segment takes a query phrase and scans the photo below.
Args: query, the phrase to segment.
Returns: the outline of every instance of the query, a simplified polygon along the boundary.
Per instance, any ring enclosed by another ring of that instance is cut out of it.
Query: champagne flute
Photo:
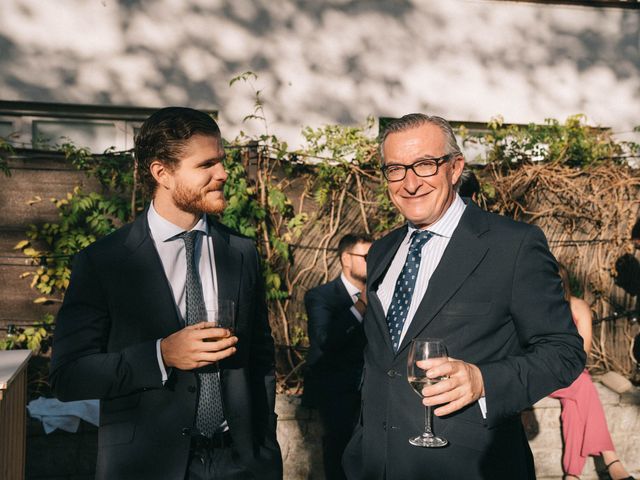
[[[444,344],[441,339],[428,338],[423,339],[413,339],[409,352],[407,370],[407,377],[410,385],[419,396],[423,399],[422,390],[426,386],[434,384],[448,377],[427,378],[427,372],[415,364],[419,361],[434,358],[447,357],[447,352]],[[432,406],[425,406],[425,425],[423,433],[413,438],[409,438],[409,443],[415,446],[424,447],[442,447],[448,444],[447,440],[443,438],[435,436],[432,430]]]

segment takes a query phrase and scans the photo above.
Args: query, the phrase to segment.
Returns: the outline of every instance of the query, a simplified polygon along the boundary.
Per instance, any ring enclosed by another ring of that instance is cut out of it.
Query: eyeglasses
[[[349,252],[347,253],[350,255],[361,257],[366,261],[367,259],[368,254],[360,254]]]
[[[438,172],[439,166],[450,158],[456,155],[454,152],[441,157],[435,158],[431,158],[419,160],[410,165],[394,164],[385,165],[381,167],[382,172],[387,181],[392,182],[402,181],[406,176],[408,168],[409,169],[413,170],[414,174],[420,177],[428,177],[436,175]]]

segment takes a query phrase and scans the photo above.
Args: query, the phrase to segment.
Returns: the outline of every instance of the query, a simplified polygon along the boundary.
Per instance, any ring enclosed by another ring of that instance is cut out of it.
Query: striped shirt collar
[[[459,222],[466,207],[460,196],[456,193],[452,203],[440,219],[426,229],[435,235],[447,238],[451,238]],[[410,222],[408,222],[408,234],[406,238],[410,238],[414,231],[419,230]]]

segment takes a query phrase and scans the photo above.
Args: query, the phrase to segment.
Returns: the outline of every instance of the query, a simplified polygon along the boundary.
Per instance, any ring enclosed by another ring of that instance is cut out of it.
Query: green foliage
[[[20,242],[14,247],[33,260],[33,264],[38,266],[37,271],[24,272],[23,277],[32,276],[31,287],[36,289],[39,293],[46,295],[64,294],[69,284],[71,260],[74,254],[122,225],[129,218],[129,204],[120,197],[111,197],[94,192],[84,193],[78,186],[63,199],[51,199],[58,209],[60,221],[56,223],[45,223],[41,225],[31,225],[26,233],[27,239]],[[40,296],[35,302],[44,303]],[[41,250],[33,245],[42,245]]]
[[[133,184],[133,160],[130,152],[116,152],[112,150],[108,150],[101,155],[92,155],[88,148],[79,148],[69,141],[60,146],[60,151],[64,153],[66,160],[79,170],[83,170],[98,180],[104,189],[114,190],[121,192],[129,191]]]
[[[463,131],[464,142],[480,144],[486,148],[486,155],[484,159],[485,163],[497,163],[506,168],[515,168],[522,164],[536,162],[551,162],[573,167],[586,167],[610,161],[623,163],[626,149],[633,148],[632,144],[614,141],[608,130],[588,126],[584,115],[569,116],[563,125],[555,119],[546,119],[543,125],[531,124],[526,126],[512,125],[505,126],[502,118],[498,117],[489,122],[487,133],[469,135]]]
[[[19,326],[10,328],[5,338],[0,339],[0,350],[25,349],[29,349],[35,352],[46,353],[51,345],[51,335],[54,324],[54,316],[50,314],[46,314],[39,324],[25,327]]]
[[[224,188],[224,194],[227,201],[227,206],[221,217],[221,222],[244,235],[254,239],[257,237],[258,224],[266,218],[267,212],[258,200],[255,186],[249,179],[241,160],[241,149],[232,149],[228,154],[224,163],[228,178]]]
[[[7,161],[6,157],[14,153],[14,150],[12,146],[9,142],[2,138],[0,138],[0,172],[4,173],[8,178],[11,174]]]
[[[220,217],[222,223],[256,241],[260,252],[267,296],[271,303],[271,311],[286,318],[276,319],[274,333],[280,340],[285,339],[293,345],[304,345],[307,341],[302,325],[306,323],[304,318],[286,319],[287,306],[295,286],[290,274],[293,263],[293,249],[311,222],[331,220],[326,224],[341,225],[335,206],[348,195],[365,205],[371,229],[375,232],[386,232],[403,221],[388,196],[387,186],[379,173],[378,141],[372,117],[362,126],[327,125],[319,128],[306,127],[301,131],[306,144],[295,151],[276,136],[269,134],[261,92],[253,86],[258,77],[252,72],[246,72],[230,80],[230,84],[246,83],[254,90],[255,100],[253,112],[244,119],[263,122],[264,133],[253,138],[242,133],[231,145],[226,144],[225,168],[229,177],[223,189],[228,205]],[[35,303],[59,302],[69,284],[71,259],[75,253],[116,229],[132,217],[132,208],[141,209],[141,199],[136,197],[131,153],[108,151],[101,155],[92,155],[88,149],[66,142],[57,147],[69,163],[98,181],[101,192],[86,192],[76,188],[62,199],[51,199],[60,213],[58,222],[29,226],[26,238],[14,247],[32,260],[35,270],[23,273],[23,277],[31,277],[31,285],[38,293]],[[472,134],[461,128],[462,141],[481,145],[485,150],[484,160],[509,170],[530,162],[554,162],[573,167],[586,167],[608,161],[622,162],[626,153],[638,151],[638,145],[613,142],[609,132],[587,126],[583,115],[568,117],[564,125],[550,118],[543,125],[507,126],[499,117],[488,124],[488,132]],[[42,348],[50,330],[45,325],[20,329],[1,342],[0,348]],[[303,179],[296,185],[314,199],[317,208],[296,212],[288,191],[291,182]],[[497,195],[495,185],[483,180],[481,196],[485,202],[491,202]],[[0,170],[9,175],[3,152],[12,153],[11,145],[0,139]],[[54,318],[48,318],[42,324],[51,325]],[[370,215],[372,205],[376,215]]]
[[[133,182],[133,162],[129,152],[114,153],[109,151],[102,155],[92,155],[87,148],[78,148],[69,141],[58,147],[69,163],[89,176],[96,178],[103,188],[103,192],[84,192],[78,186],[64,197],[49,199],[57,207],[59,220],[38,225],[30,225],[26,233],[26,239],[19,242],[14,248],[30,258],[36,269],[22,273],[22,278],[31,277],[31,286],[40,294],[33,302],[39,304],[60,302],[69,284],[72,258],[77,252],[113,231],[131,218],[131,204],[126,195],[131,193]],[[30,348],[37,350],[47,343],[54,317],[44,317],[43,326],[21,328],[2,341],[4,348]]]

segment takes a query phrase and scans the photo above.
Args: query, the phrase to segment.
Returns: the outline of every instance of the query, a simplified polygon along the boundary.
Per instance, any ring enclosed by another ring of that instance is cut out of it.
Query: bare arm
[[[591,310],[587,302],[576,297],[571,297],[570,302],[571,312],[579,334],[583,339],[585,352],[589,355],[592,344],[592,315]]]

